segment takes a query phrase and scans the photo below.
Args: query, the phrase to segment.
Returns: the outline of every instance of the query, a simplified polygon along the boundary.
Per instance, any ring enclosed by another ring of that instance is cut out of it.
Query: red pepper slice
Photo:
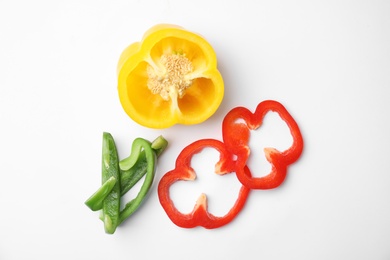
[[[237,156],[237,167],[236,174],[241,183],[247,187],[253,189],[269,189],[278,187],[285,180],[288,165],[294,163],[301,155],[303,148],[303,139],[299,128],[293,117],[289,113],[283,105],[276,101],[271,100],[267,100],[259,103],[254,113],[243,107],[237,107],[231,110],[225,117],[223,123],[223,140],[228,150]],[[251,150],[248,145],[250,136],[250,131],[258,128],[262,123],[264,116],[270,111],[277,112],[281,118],[285,121],[289,128],[293,139],[293,143],[290,148],[282,152],[274,148],[264,148],[267,160],[271,163],[272,167],[271,171],[268,175],[261,177],[253,177],[247,174],[244,169]]]
[[[175,182],[181,180],[190,181],[196,179],[196,174],[194,170],[191,166],[191,158],[197,153],[201,152],[204,148],[209,147],[214,148],[219,151],[220,157],[215,167],[215,173],[222,175],[228,173],[235,171],[235,161],[232,160],[233,156],[226,148],[226,146],[220,141],[212,139],[202,139],[192,143],[182,150],[177,159],[175,169],[172,170],[166,173],[161,179],[158,186],[158,194],[161,205],[173,223],[180,227],[187,228],[192,228],[197,226],[201,226],[207,229],[212,229],[220,227],[232,221],[244,206],[249,193],[250,189],[244,186],[241,187],[239,193],[238,198],[233,206],[226,215],[221,217],[215,216],[207,211],[207,199],[205,194],[202,194],[199,198],[191,213],[187,214],[181,213],[175,206],[169,195],[169,187]],[[245,166],[244,174],[250,174],[249,169]]]

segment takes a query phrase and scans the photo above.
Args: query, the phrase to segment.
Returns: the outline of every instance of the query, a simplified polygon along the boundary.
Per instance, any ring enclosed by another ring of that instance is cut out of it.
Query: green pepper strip
[[[150,159],[146,158],[145,151],[140,149],[144,147],[141,143],[134,140],[132,147],[130,156],[120,161],[121,181],[121,194],[122,196],[129,190],[146,174],[148,166]],[[152,148],[157,157],[164,151],[167,146],[167,142],[161,135],[150,144],[148,141],[150,147]]]
[[[120,181],[120,195],[122,196],[129,190],[146,174],[145,180],[136,198],[129,202],[119,214],[119,220],[116,225],[117,226],[134,213],[139,207],[146,196],[153,182],[156,165],[156,158],[164,151],[168,144],[168,143],[161,135],[151,143],[143,138],[138,138],[133,141],[131,155],[118,163],[118,169]],[[102,209],[106,198],[116,186],[117,182],[115,177],[111,175],[102,185],[85,203],[89,207],[94,211]],[[106,174],[104,166],[109,162],[110,155],[112,155],[107,147],[107,142],[103,141],[103,176],[107,175]],[[105,132],[104,136],[109,135],[115,148],[115,154],[118,159],[115,144],[111,135]],[[104,209],[99,219],[105,221],[106,217]]]
[[[111,177],[113,177],[118,180],[115,183],[112,189],[103,200],[102,206],[103,212],[103,217],[105,232],[112,235],[115,231],[119,223],[120,203],[120,197],[121,199],[120,190],[121,189],[120,182],[119,159],[114,139],[111,134],[104,132],[103,135],[102,163],[102,184],[106,183]]]
[[[116,182],[116,178],[112,176],[105,182],[103,184],[85,203],[91,210],[96,211],[102,209],[103,205],[103,201],[111,191],[113,189]]]
[[[137,161],[141,153],[141,149],[143,149],[146,162],[146,174],[144,182],[142,185],[140,190],[135,198],[126,204],[124,208],[120,213],[119,220],[119,224],[121,223],[135,212],[139,207],[142,203],[146,196],[153,182],[155,173],[156,165],[156,154],[151,147],[151,143],[146,140],[141,138],[136,138],[133,142],[131,154],[129,157],[121,161],[121,165],[125,171],[132,168]]]
[[[121,197],[129,190],[146,174],[148,161],[146,160],[145,151],[141,150],[137,159],[135,163],[131,169],[125,170],[120,169]],[[115,184],[116,180],[113,176],[105,182],[91,197],[87,199],[85,203],[91,210],[96,211],[102,209],[102,203],[104,199],[110,192]],[[168,143],[162,136],[158,136],[150,145],[157,157],[164,151]],[[121,162],[130,159],[126,158],[119,162],[120,165],[125,163]]]

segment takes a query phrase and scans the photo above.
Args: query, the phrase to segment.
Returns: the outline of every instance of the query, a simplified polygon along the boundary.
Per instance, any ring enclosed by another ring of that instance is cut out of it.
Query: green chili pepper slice
[[[140,144],[141,143],[133,142],[132,148],[130,156],[120,161],[121,185],[121,195],[123,196],[128,191],[146,174],[148,165],[148,160],[145,155],[145,152]],[[166,147],[167,147],[168,143],[162,136],[158,136],[150,145],[157,157],[159,157]]]
[[[156,161],[158,156],[164,151],[168,143],[161,135],[151,143],[143,138],[136,138],[133,142],[130,156],[120,161],[119,160],[115,142],[111,134],[104,132],[103,137],[102,166],[102,185],[85,203],[88,207],[94,211],[102,209],[100,218],[104,223],[106,233],[113,234],[118,226],[138,209],[146,197],[153,183],[156,167]],[[146,174],[143,185],[135,198],[125,205],[124,209],[120,212],[121,204],[121,197],[137,183]]]
[[[146,174],[148,162],[145,155],[145,151],[142,150],[139,155],[135,163],[130,169],[126,170],[120,169],[120,173],[121,193],[122,197],[128,191]],[[116,179],[114,177],[110,177],[98,190],[85,201],[85,203],[91,210],[96,211],[102,209],[103,202],[104,198],[108,195],[116,183]],[[169,144],[161,135],[151,143],[151,147],[154,151],[158,158],[167,146]],[[119,162],[123,164],[125,160],[130,160],[127,158]]]
[[[142,185],[140,190],[135,198],[126,204],[124,208],[120,213],[119,222],[121,223],[130,216],[137,210],[144,200],[153,182],[155,173],[157,156],[155,152],[152,148],[150,142],[142,138],[138,138],[133,141],[131,155],[127,158],[121,161],[120,165],[121,169],[126,170],[131,169],[134,165],[140,159],[141,151],[144,152],[142,157],[145,157],[147,163],[143,163],[142,159],[141,163],[144,167],[146,164],[146,174],[144,182]],[[137,177],[143,177],[139,173]]]
[[[117,180],[114,185],[114,186],[104,199],[102,207],[103,213],[103,217],[105,232],[112,235],[115,231],[119,223],[120,203],[120,181],[119,160],[115,142],[111,134],[104,132],[103,135],[102,163],[102,184],[106,183],[112,176]]]
[[[92,196],[85,201],[85,203],[91,210],[96,211],[102,209],[103,205],[103,201],[111,191],[114,187],[116,182],[116,178],[112,176],[105,182],[103,184]]]

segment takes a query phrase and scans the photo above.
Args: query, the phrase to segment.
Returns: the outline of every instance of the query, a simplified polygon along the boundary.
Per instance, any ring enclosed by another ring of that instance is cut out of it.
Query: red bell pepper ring
[[[207,199],[205,194],[200,195],[200,196],[194,207],[192,212],[188,214],[181,213],[175,206],[169,195],[169,189],[172,184],[180,180],[191,181],[196,178],[196,174],[194,170],[191,166],[191,158],[197,153],[201,152],[204,148],[209,147],[214,148],[219,151],[220,157],[215,167],[215,173],[222,175],[235,171],[235,161],[232,160],[233,156],[226,148],[224,144],[220,141],[212,139],[202,139],[192,143],[182,150],[176,161],[175,169],[172,170],[166,173],[161,179],[158,186],[158,194],[161,205],[173,223],[182,228],[192,228],[197,226],[201,226],[207,229],[212,229],[220,227],[227,224],[233,220],[243,207],[247,199],[250,189],[242,185],[239,192],[238,198],[233,206],[226,215],[219,217],[208,212],[207,207]],[[244,174],[250,174],[247,166],[244,171]]]
[[[228,150],[237,156],[237,167],[236,174],[241,183],[247,187],[253,189],[270,189],[278,187],[286,178],[287,170],[288,165],[294,163],[301,155],[303,148],[303,139],[299,128],[296,122],[283,105],[276,101],[271,100],[267,100],[259,103],[254,113],[243,107],[237,107],[231,110],[225,117],[223,121],[223,140]],[[293,139],[291,147],[286,150],[281,152],[274,148],[264,148],[266,159],[272,164],[271,172],[267,175],[262,177],[253,177],[247,174],[244,169],[250,154],[250,149],[248,145],[250,136],[250,131],[256,129],[261,126],[264,116],[270,111],[277,112],[281,118],[288,126]]]

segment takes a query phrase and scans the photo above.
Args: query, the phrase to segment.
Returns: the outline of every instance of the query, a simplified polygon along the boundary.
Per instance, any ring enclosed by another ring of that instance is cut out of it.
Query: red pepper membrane
[[[238,214],[244,206],[249,194],[250,189],[242,185],[239,192],[238,198],[233,206],[226,215],[220,217],[212,214],[207,210],[207,198],[205,194],[201,194],[192,211],[187,214],[181,213],[175,206],[169,194],[169,188],[177,181],[192,181],[196,178],[196,174],[191,165],[191,158],[196,154],[202,151],[204,148],[209,147],[216,149],[220,153],[220,157],[215,167],[215,173],[222,175],[236,171],[235,170],[235,161],[233,161],[233,154],[227,150],[225,144],[219,141],[212,139],[202,139],[192,143],[183,149],[177,158],[175,168],[164,175],[160,181],[158,187],[158,194],[161,205],[173,223],[180,227],[187,228],[193,228],[197,226],[201,226],[207,229],[214,229],[225,225],[232,221]],[[244,167],[244,174],[250,174],[249,169]]]
[[[281,103],[271,100],[267,100],[259,103],[254,113],[243,107],[237,107],[231,110],[225,117],[222,124],[223,138],[225,145],[230,152],[237,156],[236,174],[240,182],[245,186],[251,189],[270,189],[275,188],[282,184],[286,177],[288,166],[298,160],[303,150],[303,139],[299,128],[295,120]],[[247,173],[245,169],[250,152],[249,141],[250,135],[250,131],[258,129],[262,124],[264,116],[271,111],[278,113],[281,119],[285,121],[293,138],[293,143],[289,148],[281,152],[274,148],[265,148],[264,151],[267,159],[272,166],[271,171],[268,175],[260,177],[254,177]]]

